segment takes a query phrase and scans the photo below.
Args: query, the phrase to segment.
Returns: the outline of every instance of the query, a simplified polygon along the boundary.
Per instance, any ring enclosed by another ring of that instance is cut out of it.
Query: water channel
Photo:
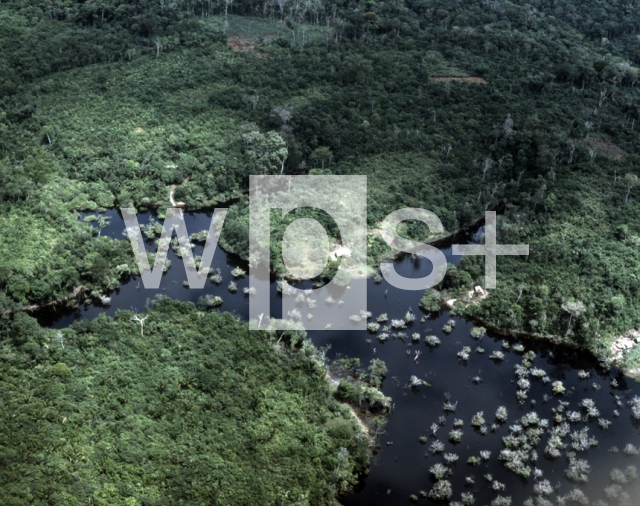
[[[420,504],[437,504],[430,499],[421,497],[420,490],[429,492],[435,480],[429,470],[437,462],[444,462],[443,453],[431,454],[430,445],[437,439],[444,443],[444,453],[456,453],[460,460],[449,466],[453,472],[448,478],[454,491],[450,501],[461,501],[461,492],[473,493],[477,504],[491,504],[498,496],[511,497],[513,506],[520,505],[533,495],[534,485],[546,479],[555,490],[545,498],[556,505],[558,496],[563,496],[566,504],[580,504],[580,496],[575,503],[567,496],[573,488],[580,488],[593,505],[602,499],[608,504],[638,504],[640,489],[633,481],[633,470],[627,470],[628,485],[611,488],[610,472],[614,467],[624,471],[629,465],[637,465],[640,458],[622,451],[629,443],[640,447],[640,426],[632,416],[628,401],[640,393],[640,386],[617,369],[605,370],[589,355],[581,351],[534,341],[521,341],[488,335],[479,341],[470,334],[473,324],[444,310],[437,315],[427,315],[418,310],[422,292],[401,291],[383,281],[378,283],[368,279],[368,309],[373,315],[371,321],[384,312],[391,319],[401,319],[411,307],[417,318],[405,332],[408,338],[392,338],[383,343],[368,331],[309,331],[309,337],[316,346],[330,346],[329,357],[358,357],[365,367],[373,357],[386,361],[388,373],[383,385],[383,393],[393,398],[394,407],[379,438],[380,451],[373,458],[370,470],[357,489],[342,499],[343,504],[350,506],[411,504],[410,496],[415,493]],[[223,297],[222,309],[247,319],[249,298],[242,290],[249,284],[246,277],[237,279],[238,291],[232,295],[227,289],[233,267],[246,267],[243,261],[217,248],[211,268],[220,270],[224,280],[218,285],[210,283],[201,291],[182,286],[186,276],[181,260],[170,250],[168,258],[173,262],[158,290],[146,290],[139,279],[132,279],[111,294],[111,305],[90,304],[74,309],[44,312],[38,316],[42,324],[56,328],[66,327],[79,319],[94,318],[101,313],[112,315],[119,309],[143,310],[156,293],[195,303],[205,293]],[[498,454],[505,448],[504,439],[525,414],[533,411],[550,423],[536,446],[537,460],[526,464],[541,471],[541,476],[524,478],[507,469]],[[544,453],[549,429],[557,425],[553,420],[561,401],[565,403],[563,417],[571,410],[581,414],[577,422],[569,424],[572,433],[587,427],[599,444],[585,451],[575,451],[567,434],[561,457],[552,458]],[[525,403],[519,403],[516,394],[519,389],[514,367],[523,362],[523,351],[518,351],[518,343],[537,354],[529,370],[540,369],[542,376],[526,375],[530,385]],[[587,484],[568,481],[565,471],[569,466],[568,453],[573,451],[576,459],[587,459],[591,467]],[[431,269],[430,263],[405,257],[395,262],[397,273],[407,277],[425,276]],[[105,213],[111,220],[100,234],[124,240],[124,223],[115,209]],[[185,213],[186,224],[190,233],[208,229],[212,213]],[[463,421],[461,442],[455,444],[447,438],[456,418]],[[585,408],[580,405],[584,398],[593,400],[600,415],[587,418]],[[487,433],[470,425],[473,415],[483,411]],[[495,413],[499,406],[505,406],[509,414],[506,423],[496,423]],[[481,451],[491,451],[490,457],[476,465],[468,464],[468,457],[479,456]],[[276,282],[271,283],[272,316],[278,316]],[[561,396],[552,394],[552,383],[561,380],[567,392]],[[412,374],[431,384],[412,388],[408,384]],[[446,414],[442,406],[448,397],[456,406],[456,412]],[[442,342],[433,348],[424,341],[426,335],[436,335]],[[446,418],[434,437],[430,426],[441,417]],[[456,321],[453,331],[448,335],[441,330],[450,319]],[[466,362],[457,356],[466,345],[472,350]],[[450,248],[443,250],[449,262],[455,263],[461,259],[452,255]],[[606,431],[598,425],[598,418],[613,422]],[[503,351],[504,360],[491,360],[490,354]],[[138,216],[141,225],[152,217],[152,212]],[[411,340],[412,333],[421,334],[418,343]],[[200,254],[201,246],[194,246],[194,254]],[[426,444],[418,439],[426,435]]]

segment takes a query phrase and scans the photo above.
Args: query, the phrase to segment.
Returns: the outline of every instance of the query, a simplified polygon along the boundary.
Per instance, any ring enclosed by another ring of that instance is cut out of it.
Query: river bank
[[[434,485],[429,469],[442,461],[443,451],[429,450],[437,440],[444,445],[444,452],[459,456],[461,463],[449,465],[452,475],[447,478],[456,494],[467,490],[488,504],[499,495],[511,497],[514,504],[523,504],[532,495],[536,479],[524,479],[506,468],[499,457],[504,449],[503,438],[510,435],[507,426],[495,422],[493,414],[501,404],[509,413],[509,424],[516,423],[531,411],[549,424],[536,445],[540,454],[545,454],[552,428],[573,419],[573,412],[583,412],[583,399],[591,399],[598,408],[600,419],[614,423],[608,431],[600,427],[598,418],[589,417],[570,422],[575,434],[579,429],[590,429],[600,443],[587,451],[596,477],[581,488],[591,497],[601,497],[608,483],[608,470],[624,465],[624,458],[608,449],[634,444],[640,447],[640,435],[629,403],[640,391],[634,382],[627,382],[621,370],[614,368],[602,368],[594,357],[579,349],[488,330],[478,339],[472,336],[473,323],[445,310],[434,313],[422,313],[417,310],[422,292],[405,292],[371,278],[367,279],[369,322],[380,321],[380,328],[375,331],[309,331],[308,336],[317,348],[328,349],[327,358],[337,360],[342,357],[359,358],[365,368],[372,360],[382,359],[389,369],[380,391],[394,403],[386,425],[375,433],[380,450],[372,462],[369,473],[354,491],[341,501],[349,506],[409,504],[409,496],[427,492]],[[145,308],[159,294],[197,303],[204,295],[223,297],[222,311],[229,311],[246,320],[250,295],[242,294],[248,279],[236,278],[237,293],[229,293],[227,283],[234,279],[229,273],[242,262],[218,248],[211,267],[220,270],[223,281],[219,284],[209,282],[203,290],[191,290],[182,285],[185,277],[180,260],[169,254],[174,266],[163,276],[159,290],[145,290],[132,280],[113,293],[111,307],[82,306],[49,324],[61,329],[78,319],[96,318],[101,313],[114,314],[118,309]],[[564,460],[546,457],[527,465],[539,467],[544,474],[559,480],[558,494],[568,494],[575,485],[563,477]],[[430,263],[405,255],[395,260],[395,267],[400,275],[411,277],[427,275]],[[207,229],[210,216],[185,213],[189,231]],[[280,295],[275,278],[270,285],[273,317],[281,317]],[[463,465],[470,457],[477,457],[482,452],[490,452],[491,457],[477,466]],[[456,428],[462,420],[462,444],[450,441],[447,435]],[[486,430],[470,424],[478,412],[484,412]],[[496,492],[482,474],[491,474],[493,480],[505,485],[505,490]],[[551,388],[558,381],[566,392],[559,396]],[[413,376],[432,385],[411,386]],[[453,413],[442,408],[449,401],[457,407]],[[312,313],[306,301],[300,303],[300,310]],[[298,287],[312,290],[313,282],[304,282]],[[571,451],[570,432],[566,434],[567,452]],[[465,478],[475,474],[475,484],[470,485]],[[451,264],[460,260],[445,252]],[[535,353],[532,360],[523,358],[526,352]],[[525,382],[513,372],[523,371]],[[123,233],[112,226],[111,233]],[[530,365],[522,370],[525,359]]]

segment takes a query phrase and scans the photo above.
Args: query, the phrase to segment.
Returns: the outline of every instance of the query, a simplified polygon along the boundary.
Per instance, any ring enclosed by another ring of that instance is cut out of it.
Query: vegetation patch
[[[172,504],[185,500],[200,503],[254,504],[279,502],[283,491],[289,491],[289,497],[312,504],[330,504],[355,483],[368,464],[368,441],[348,409],[335,399],[319,352],[295,331],[281,337],[269,332],[249,332],[246,324],[225,313],[197,311],[193,305],[160,298],[145,316],[144,336],[132,312],[120,310],[114,318],[100,317],[93,321],[83,321],[61,331],[45,330],[23,313],[17,314],[9,335],[0,346],[1,361],[0,390],[4,408],[0,420],[0,457],[4,468],[0,482],[5,504],[82,504],[90,497],[95,505]],[[50,476],[33,486],[31,476]]]
[[[229,37],[227,40],[230,47],[237,51],[241,51],[239,52],[254,50],[257,45],[253,42],[246,39],[242,39],[238,37]]]

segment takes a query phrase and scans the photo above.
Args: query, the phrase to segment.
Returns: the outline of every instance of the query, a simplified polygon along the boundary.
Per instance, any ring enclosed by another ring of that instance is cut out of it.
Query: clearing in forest
[[[589,137],[589,143],[593,146],[599,151],[617,160],[622,160],[628,156],[628,153],[624,151],[621,147],[608,140],[596,137]]]
[[[210,16],[206,22],[212,24],[216,31],[224,32],[227,36],[229,45],[234,49],[240,51],[252,50],[260,43],[279,37],[287,39],[295,45],[303,45],[309,42],[324,41],[327,36],[327,30],[325,26],[311,23],[303,23],[297,24],[292,28],[287,27],[285,23],[275,17],[271,19],[267,18],[251,18],[243,16],[228,15],[225,28],[225,16]]]
[[[252,50],[256,47],[256,43],[249,40],[236,37],[229,37],[227,40],[229,46],[236,50],[241,52],[246,51]]]

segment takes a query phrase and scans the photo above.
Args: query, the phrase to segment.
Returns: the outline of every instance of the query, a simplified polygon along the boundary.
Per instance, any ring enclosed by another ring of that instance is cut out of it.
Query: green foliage
[[[480,339],[486,334],[486,328],[482,327],[473,327],[470,332],[472,337],[479,340]]]
[[[248,256],[247,180],[250,174],[364,174],[368,176],[369,266],[392,254],[375,229],[389,212],[402,207],[422,207],[436,213],[448,233],[477,222],[487,208],[499,210],[499,242],[530,245],[530,256],[498,258],[498,286],[480,303],[463,310],[493,326],[562,337],[605,356],[609,338],[640,326],[640,215],[637,174],[640,112],[637,97],[637,3],[584,1],[510,3],[503,9],[488,9],[484,0],[368,3],[333,0],[304,9],[279,9],[276,2],[206,3],[47,2],[9,0],[0,5],[0,310],[7,337],[0,345],[0,392],[4,403],[0,417],[1,502],[9,504],[84,504],[109,505],[214,504],[331,503],[366,466],[366,452],[350,414],[334,400],[313,351],[300,333],[287,336],[288,352],[275,352],[266,333],[251,333],[233,317],[209,311],[223,300],[203,297],[198,312],[190,305],[161,300],[146,323],[144,339],[128,313],[77,324],[55,336],[19,310],[21,306],[67,298],[79,286],[89,293],[116,288],[126,276],[138,274],[128,242],[103,237],[76,213],[132,204],[141,209],[169,207],[171,191],[193,211],[233,200],[220,243],[228,251]],[[483,258],[467,257],[420,301],[424,310],[435,311],[441,297],[457,297],[484,280]],[[338,385],[337,397],[354,402],[388,403],[379,389],[387,367],[374,359],[363,382]],[[292,215],[272,222],[271,266],[284,273],[279,243]],[[422,223],[406,222],[397,228],[402,236],[424,241],[434,236]],[[295,216],[319,219],[332,240],[340,238],[333,221],[307,208]],[[450,483],[440,480],[429,494],[434,498],[450,497]],[[640,362],[637,348],[626,357],[628,366]],[[331,278],[338,264],[330,262],[324,274]]]
[[[344,401],[351,402],[357,402],[357,397],[356,388],[352,382],[342,380],[339,384],[336,393],[337,398]]]
[[[487,9],[483,1],[363,4],[336,0],[309,9],[280,9],[276,2],[209,3],[149,4],[134,6],[120,1],[47,3],[7,1],[0,6],[0,195],[0,287],[13,303],[31,304],[67,297],[79,284],[96,291],[117,287],[122,275],[135,274],[128,245],[98,237],[77,220],[76,210],[133,204],[139,208],[168,207],[170,190],[191,209],[202,209],[234,198],[220,245],[246,258],[248,249],[247,183],[250,173],[298,173],[367,174],[368,182],[369,265],[392,253],[375,231],[386,214],[401,207],[423,207],[438,215],[447,233],[476,222],[487,208],[500,210],[499,241],[531,245],[529,257],[499,257],[497,289],[465,314],[480,317],[494,326],[563,337],[604,355],[610,338],[640,325],[640,241],[637,175],[640,115],[635,92],[638,75],[636,27],[640,6],[629,2],[565,1],[562,5],[514,3],[503,9]],[[465,258],[437,289],[461,292],[484,280],[482,258]],[[278,244],[287,219],[274,224],[271,257],[275,272],[283,272]],[[399,227],[399,234],[425,241],[432,235],[422,224],[410,222]],[[581,301],[586,309],[575,316],[561,308],[568,301]],[[337,231],[327,222],[330,239],[337,239]],[[329,265],[325,274],[330,277],[337,265]]]
[[[426,289],[424,296],[420,300],[420,308],[428,312],[438,312],[441,308],[441,297],[440,293],[436,290],[430,289]]]
[[[391,398],[384,395],[380,390],[387,371],[384,361],[377,359],[372,359],[366,371],[359,368],[360,364],[359,359],[346,359],[342,358],[334,361],[331,365],[334,372],[343,377],[336,388],[335,397],[341,401],[349,403],[358,410],[389,411],[391,404]],[[382,423],[382,418],[377,418],[378,423]]]
[[[93,504],[113,505],[194,503],[267,504],[279,503],[282,491],[289,491],[288,497],[306,504],[333,504],[334,496],[349,487],[367,464],[366,438],[355,438],[359,430],[351,414],[334,399],[323,370],[313,358],[315,351],[309,345],[299,345],[297,351],[275,353],[271,338],[266,332],[249,332],[246,325],[227,313],[198,313],[193,305],[161,298],[148,315],[143,338],[129,311],[121,311],[114,317],[79,322],[61,331],[41,331],[42,345],[32,338],[33,321],[19,312],[12,327],[15,342],[27,342],[19,347],[5,340],[0,346],[0,396],[4,399],[0,416],[0,459],[3,469],[0,478],[3,504],[84,504],[90,496]]]
[[[447,289],[463,289],[467,290],[471,288],[473,284],[473,280],[469,272],[463,269],[459,269],[457,266],[449,264],[445,278],[442,282],[441,287]]]
[[[370,364],[368,368],[369,374],[369,381],[372,386],[376,388],[380,388],[383,380],[387,372],[386,364],[382,360],[378,359],[371,359]]]
[[[284,168],[284,163],[288,155],[286,144],[280,135],[275,132],[261,133],[257,125],[251,124],[243,126],[242,131],[242,136],[245,146],[245,152],[248,157],[248,167],[249,173],[257,175],[274,174],[281,172]]]
[[[78,285],[83,285],[87,291],[113,289],[119,286],[122,274],[136,272],[137,268],[130,247],[126,242],[97,236],[97,230],[79,220],[73,209],[98,208],[97,201],[108,204],[109,200],[104,198],[105,187],[101,184],[87,184],[56,177],[49,183],[31,191],[29,201],[11,204],[0,202],[0,207],[12,211],[0,221],[0,232],[4,239],[0,244],[0,284],[13,299],[24,304],[44,302],[68,297]]]

